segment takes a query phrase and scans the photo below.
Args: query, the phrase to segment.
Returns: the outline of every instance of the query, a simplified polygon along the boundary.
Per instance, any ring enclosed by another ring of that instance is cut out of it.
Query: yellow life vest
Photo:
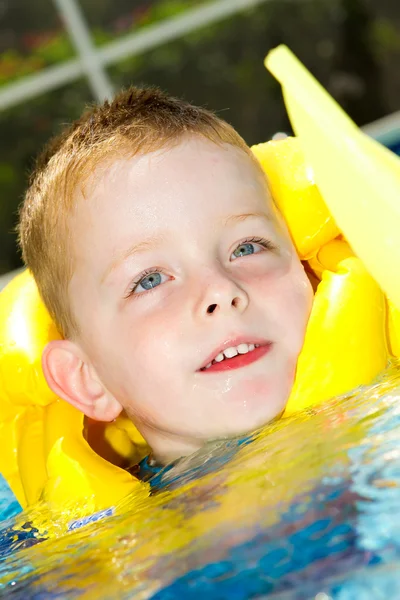
[[[70,505],[82,507],[81,515],[112,507],[133,490],[146,496],[148,488],[123,468],[137,463],[148,451],[146,444],[129,420],[124,416],[105,426],[91,422],[74,408],[56,397],[47,386],[41,367],[41,357],[44,346],[59,335],[40,299],[33,277],[26,271],[14,279],[0,294],[0,434],[2,441],[0,469],[23,507],[31,506],[40,500],[58,512]],[[267,174],[274,198],[287,223],[298,252],[316,286],[314,303],[298,365],[295,382],[285,413],[289,415],[360,385],[369,383],[385,366],[390,354],[400,355],[400,302],[396,286],[390,284],[386,262],[383,275],[370,268],[369,253],[360,242],[357,251],[364,261],[354,256],[342,233],[353,243],[353,223],[347,228],[346,216],[340,215],[340,230],[330,213],[334,200],[330,194],[330,211],[325,202],[324,174],[318,178],[319,171],[310,169],[304,160],[303,139],[309,133],[301,131],[300,137],[255,146],[253,150]],[[389,304],[377,280],[395,304]],[[307,159],[316,149],[307,145]],[[375,202],[375,198],[366,197],[365,202]],[[399,160],[390,166],[399,169]],[[279,71],[279,60],[275,61],[275,70]],[[324,187],[324,201],[319,191]],[[364,264],[374,273],[373,279]],[[294,69],[286,65],[287,73]],[[310,125],[310,137],[314,135]],[[335,134],[341,136],[340,128]]]

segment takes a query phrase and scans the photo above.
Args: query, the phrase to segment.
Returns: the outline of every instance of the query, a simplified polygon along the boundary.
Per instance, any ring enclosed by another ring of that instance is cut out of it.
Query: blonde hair
[[[121,156],[127,157],[154,151],[178,142],[180,137],[188,133],[199,134],[218,144],[225,143],[238,147],[252,157],[252,153],[240,135],[228,124],[209,111],[172,97],[155,88],[138,89],[131,88],[118,94],[112,102],[90,108],[74,123],[59,136],[53,139],[38,159],[25,199],[20,211],[19,238],[24,260],[34,277],[43,300],[62,335],[68,337],[79,332],[68,299],[68,287],[74,268],[74,257],[69,226],[69,218],[79,186],[83,186],[99,165]]]

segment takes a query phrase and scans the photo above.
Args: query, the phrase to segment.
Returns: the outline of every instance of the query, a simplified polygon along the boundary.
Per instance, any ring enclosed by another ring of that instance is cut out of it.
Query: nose
[[[214,317],[218,314],[223,314],[228,315],[234,312],[243,313],[246,309],[249,303],[249,298],[247,292],[237,283],[229,277],[224,274],[208,274],[207,278],[203,282],[202,290],[200,293],[200,299],[198,303],[196,312],[202,317]]]

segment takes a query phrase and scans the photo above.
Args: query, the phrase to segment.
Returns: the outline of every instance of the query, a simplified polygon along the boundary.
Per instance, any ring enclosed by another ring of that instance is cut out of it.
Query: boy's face
[[[189,136],[173,148],[115,162],[108,168],[98,173],[84,198],[78,200],[72,219],[76,267],[70,286],[72,308],[80,329],[78,342],[89,359],[102,383],[127,412],[151,445],[162,456],[163,441],[169,447],[195,449],[207,439],[244,433],[261,426],[283,411],[293,383],[298,355],[302,347],[312,300],[311,287],[279,216],[274,209],[262,173],[244,152],[230,145],[218,146],[200,137]]]

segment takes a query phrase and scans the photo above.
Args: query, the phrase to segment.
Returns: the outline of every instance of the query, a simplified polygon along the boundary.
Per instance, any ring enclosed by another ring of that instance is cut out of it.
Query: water
[[[164,473],[165,488],[146,499],[142,493],[125,499],[114,516],[67,534],[60,530],[54,538],[35,545],[37,534],[27,529],[25,538],[12,541],[16,548],[26,547],[0,560],[0,598],[43,600],[72,598],[168,600],[178,598],[202,600],[262,598],[277,600],[374,600],[400,597],[400,369],[393,364],[377,382],[352,394],[335,399],[316,409],[271,425],[250,439],[213,445]],[[20,528],[28,516],[14,517],[0,525],[0,539],[12,539],[11,526]]]

